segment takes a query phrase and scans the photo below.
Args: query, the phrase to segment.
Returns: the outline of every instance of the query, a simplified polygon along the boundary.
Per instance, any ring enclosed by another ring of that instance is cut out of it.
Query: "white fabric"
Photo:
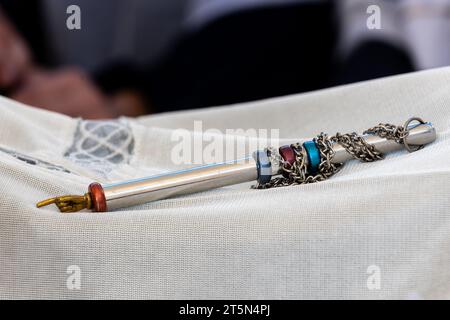
[[[268,298],[272,299],[357,298],[450,298],[450,67],[384,79],[315,92],[238,105],[121,120],[118,131],[129,126],[131,131],[122,135],[130,149],[118,147],[125,155],[121,164],[104,164],[97,158],[96,167],[76,159],[74,136],[92,127],[71,118],[25,106],[4,98],[0,102],[0,298],[208,298]],[[369,164],[352,161],[338,174],[327,182],[269,190],[253,190],[246,184],[151,203],[121,211],[98,214],[88,213],[60,214],[55,207],[35,208],[35,202],[54,195],[84,193],[91,180],[108,181],[139,176],[176,168],[169,160],[172,129],[181,128],[192,129],[194,120],[203,120],[203,128],[279,128],[282,139],[304,139],[323,131],[331,133],[363,130],[380,122],[401,124],[411,116],[420,116],[434,124],[438,132],[438,140],[421,151],[410,154],[403,151],[388,155],[385,160]],[[81,290],[70,290],[67,285],[69,266],[78,266],[81,272]],[[132,131],[132,145],[128,135]]]

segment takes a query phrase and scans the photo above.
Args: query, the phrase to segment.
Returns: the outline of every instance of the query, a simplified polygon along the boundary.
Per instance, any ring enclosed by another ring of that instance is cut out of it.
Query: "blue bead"
[[[267,183],[271,180],[272,174],[271,163],[267,154],[267,152],[263,151],[256,151],[254,157],[256,160],[257,167],[258,177],[257,179],[258,183],[263,184]]]
[[[303,145],[306,151],[308,159],[308,172],[311,174],[316,174],[318,171],[321,160],[319,149],[314,141],[305,141]]]

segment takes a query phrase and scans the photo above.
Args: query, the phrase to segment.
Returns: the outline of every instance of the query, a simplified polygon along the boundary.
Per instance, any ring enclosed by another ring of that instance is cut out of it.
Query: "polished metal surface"
[[[186,170],[178,171],[167,174],[133,180],[115,184],[103,185],[105,196],[107,202],[108,210],[135,205],[184,194],[199,192],[230,185],[257,180],[257,169],[256,162],[252,156],[239,160],[218,164],[209,165]]]

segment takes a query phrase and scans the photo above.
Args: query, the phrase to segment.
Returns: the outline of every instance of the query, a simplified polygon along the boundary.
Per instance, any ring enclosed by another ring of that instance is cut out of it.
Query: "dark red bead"
[[[295,159],[295,153],[293,149],[289,146],[287,145],[279,147],[279,151],[280,155],[283,159],[285,161],[291,165],[294,163]],[[290,175],[288,174],[290,173],[282,171],[282,175],[287,178]]]
[[[293,149],[289,146],[285,145],[286,146],[282,146],[279,148],[279,152],[284,161],[288,162],[291,166],[294,163],[295,159],[295,153]]]

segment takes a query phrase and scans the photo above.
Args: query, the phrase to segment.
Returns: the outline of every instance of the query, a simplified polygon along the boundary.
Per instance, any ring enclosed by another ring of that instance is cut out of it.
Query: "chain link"
[[[321,161],[316,175],[312,175],[308,173],[307,160],[307,154],[301,143],[292,144],[291,147],[295,154],[295,160],[292,165],[285,161],[279,156],[281,170],[285,173],[284,175],[273,179],[268,183],[254,186],[254,188],[263,189],[286,186],[319,182],[327,179],[337,173],[344,163],[333,163],[334,152],[332,147],[334,143],[341,145],[350,154],[356,159],[365,162],[371,162],[383,159],[384,155],[373,146],[366,142],[364,138],[353,131],[352,133],[343,134],[336,133],[336,135],[329,137],[324,133],[319,134],[314,140],[319,150]],[[409,132],[404,126],[397,126],[390,124],[381,124],[364,131],[364,134],[376,135],[389,140],[393,140],[397,143],[404,144]],[[275,154],[274,150],[269,150],[269,154]]]

